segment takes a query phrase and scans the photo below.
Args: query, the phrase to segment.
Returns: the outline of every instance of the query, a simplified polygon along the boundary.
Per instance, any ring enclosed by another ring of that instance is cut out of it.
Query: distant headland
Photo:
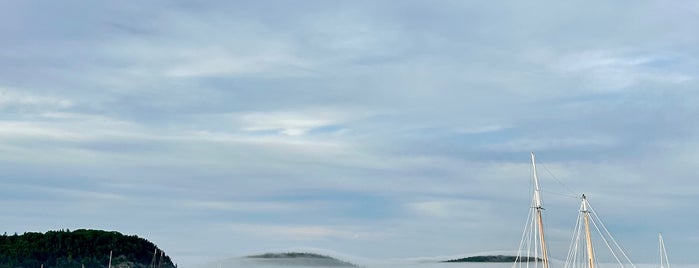
[[[310,266],[337,267],[358,267],[354,264],[328,256],[314,253],[296,252],[285,252],[281,253],[268,253],[257,255],[245,256],[249,259],[254,259],[265,262],[278,263],[287,265]]]
[[[475,256],[463,258],[448,260],[441,262],[514,262],[518,258],[517,256],[495,255],[487,255],[485,256]],[[539,258],[531,257],[519,257],[523,262],[543,261]]]

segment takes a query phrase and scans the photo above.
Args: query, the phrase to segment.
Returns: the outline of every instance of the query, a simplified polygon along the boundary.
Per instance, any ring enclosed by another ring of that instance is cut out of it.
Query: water
[[[404,261],[402,262],[380,262],[369,264],[365,267],[370,268],[511,268],[513,263],[450,263],[428,262],[408,262]]]
[[[288,261],[280,260],[237,258],[233,258],[206,265],[204,268],[296,268],[351,268],[354,266],[347,266],[335,265],[319,262],[316,260],[302,260],[298,259]],[[363,261],[352,261],[357,267],[374,268],[511,268],[513,263],[443,263],[431,261],[397,260],[365,260]]]
[[[359,267],[366,268],[512,268],[512,263],[472,263],[468,262],[460,263],[443,263],[432,261],[400,260],[365,260],[361,261],[350,261]],[[327,265],[311,260],[304,263],[303,260],[297,260],[286,262],[282,260],[278,261],[259,260],[244,258],[232,258],[221,261],[212,263],[200,268],[352,268],[352,266]],[[657,268],[659,264],[644,263],[634,265],[633,267],[627,265],[627,268]],[[621,267],[616,263],[601,263],[596,267],[605,268],[614,268]],[[672,268],[685,268],[696,267],[696,265],[681,264],[683,265],[673,265]],[[552,263],[552,268],[560,268],[564,267],[564,263]]]

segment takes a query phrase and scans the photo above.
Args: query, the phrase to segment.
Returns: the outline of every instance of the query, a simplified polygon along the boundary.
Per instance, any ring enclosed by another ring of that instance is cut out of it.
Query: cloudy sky
[[[529,152],[538,154],[552,257],[564,258],[580,201],[571,196],[585,192],[609,229],[637,262],[657,262],[657,233],[663,231],[671,262],[699,263],[693,251],[699,244],[696,210],[699,199],[699,124],[699,81],[699,4],[692,1],[564,1],[525,2],[453,1],[153,1],[133,3],[81,1],[3,1],[0,8],[0,230],[7,233],[61,229],[98,228],[142,236],[158,244],[184,268],[222,258],[272,250],[305,247],[323,249],[366,258],[403,258],[516,250],[526,218],[531,194]]]

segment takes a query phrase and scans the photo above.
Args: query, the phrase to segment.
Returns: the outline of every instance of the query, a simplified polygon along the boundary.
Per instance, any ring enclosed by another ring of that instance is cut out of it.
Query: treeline
[[[457,259],[448,260],[443,262],[513,262],[518,261],[527,262],[542,261],[542,259],[533,257],[519,257],[515,256],[495,255],[489,255],[485,256],[476,256]]]
[[[306,258],[329,259],[336,259],[329,256],[322,255],[314,253],[296,252],[286,252],[284,253],[263,253],[265,254],[246,256],[249,258],[266,258],[270,259],[279,258]]]
[[[120,233],[98,230],[89,230],[81,229],[73,231],[68,230],[52,231],[44,233],[27,232],[21,235],[16,234],[12,235],[3,234],[0,238],[0,268],[38,268],[42,266],[46,268],[56,267],[61,268],[100,268],[109,266],[110,251],[112,253],[112,267],[119,268],[125,268],[129,267],[138,268],[154,267],[163,268],[172,268],[176,267],[168,256],[159,251],[154,256],[157,246],[147,240],[133,235],[124,235]]]

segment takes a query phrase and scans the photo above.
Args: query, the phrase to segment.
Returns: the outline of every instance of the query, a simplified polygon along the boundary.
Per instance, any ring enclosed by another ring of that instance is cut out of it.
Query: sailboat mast
[[[535,187],[534,198],[535,196],[535,201],[536,215],[538,223],[539,238],[541,243],[541,248],[543,260],[543,268],[549,268],[548,258],[547,254],[547,250],[543,225],[542,210],[543,210],[538,179],[536,170],[535,157],[534,153],[532,151],[531,158],[533,171],[533,175]]]
[[[662,236],[659,232],[658,236],[659,244],[659,248],[660,264],[660,268],[664,268],[663,255],[663,245]]]
[[[662,236],[662,235],[660,232],[658,235],[659,241],[660,261],[660,268],[670,268],[669,261]],[[667,264],[667,267],[664,265]]]
[[[154,251],[151,263],[150,268],[155,268],[156,266],[156,259],[158,250],[157,247],[154,250]]]
[[[158,265],[158,268],[161,268],[162,266],[163,259],[164,253],[161,249],[160,253],[160,257]]]
[[[592,242],[589,225],[589,213],[587,205],[586,197],[583,193],[582,198],[582,211],[584,214],[584,223],[586,238],[587,251],[588,263],[588,268],[594,268],[595,262],[594,258],[594,254]]]

